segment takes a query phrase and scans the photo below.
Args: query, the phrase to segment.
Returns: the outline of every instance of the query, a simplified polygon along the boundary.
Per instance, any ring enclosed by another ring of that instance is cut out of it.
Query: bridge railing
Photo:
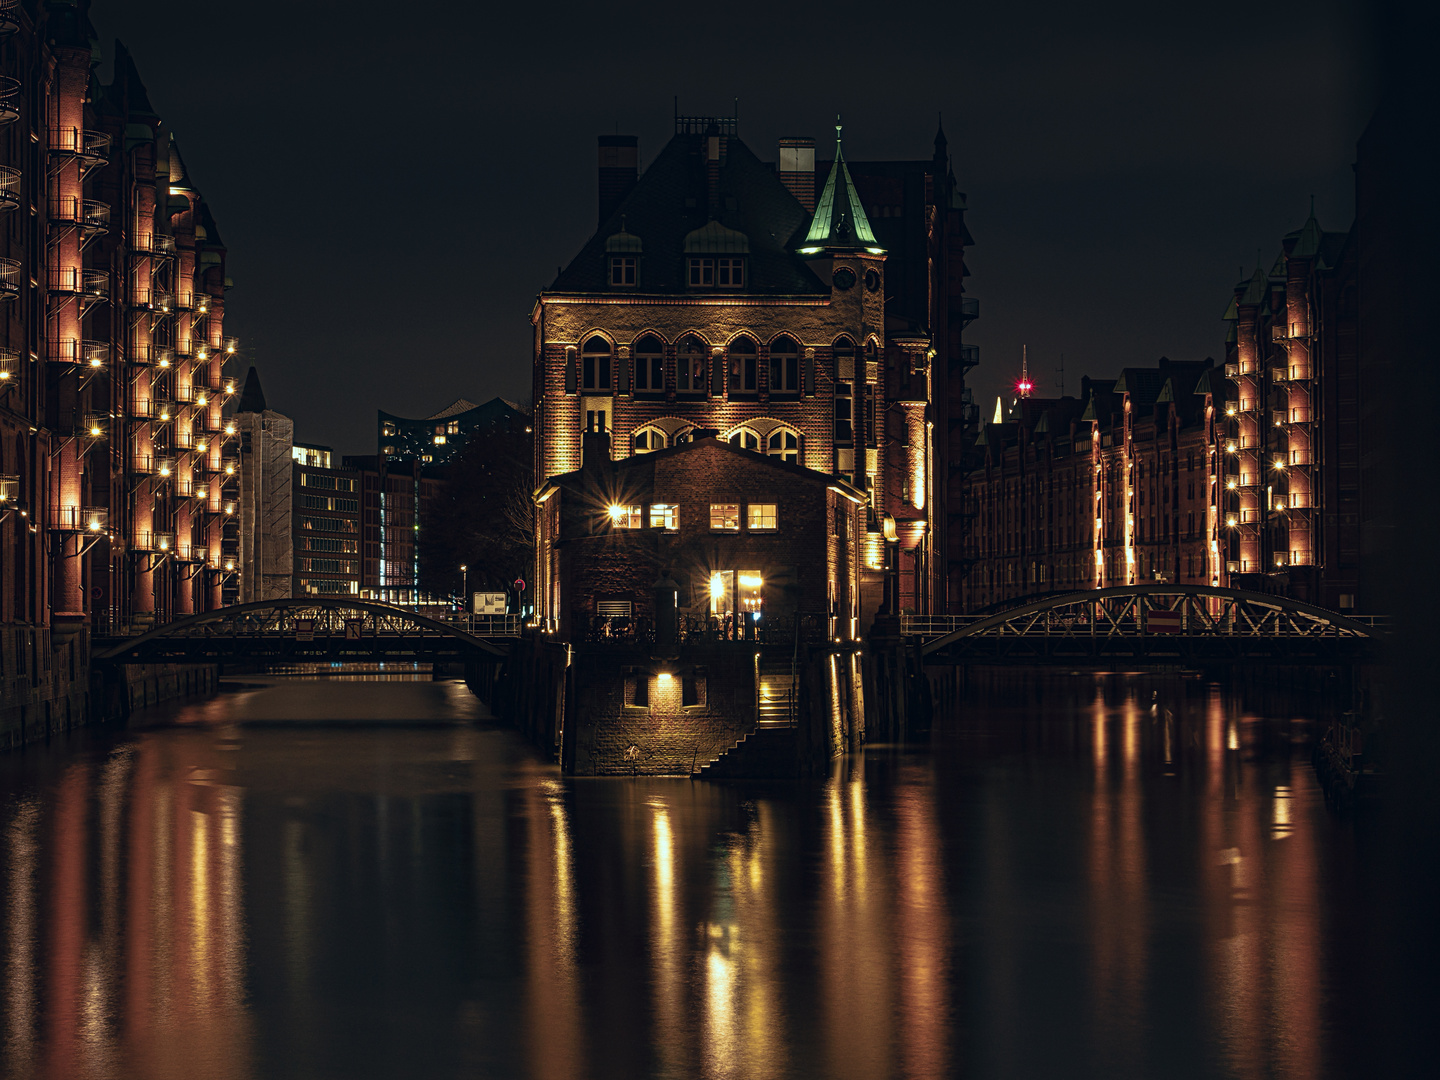
[[[901,631],[903,635],[920,637],[928,639],[945,635],[981,620],[984,616],[968,615],[901,615]]]
[[[444,617],[443,621],[478,637],[520,637],[524,620],[520,614],[497,615],[455,614]]]

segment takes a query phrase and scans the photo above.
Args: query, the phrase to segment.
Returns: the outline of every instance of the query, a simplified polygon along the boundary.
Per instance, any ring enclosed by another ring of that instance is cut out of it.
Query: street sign
[[[296,641],[302,641],[306,642],[314,640],[315,620],[311,619],[296,619],[293,624],[295,637]]]
[[[1158,634],[1178,634],[1182,632],[1182,611],[1170,611],[1152,610],[1147,613],[1145,626],[1147,633]]]
[[[517,578],[513,584],[517,591],[522,592],[526,590],[526,584],[523,578]]]
[[[474,592],[472,600],[472,608],[473,614],[482,615],[502,615],[506,614],[507,596],[504,592]]]
[[[363,626],[363,619],[347,619],[345,622],[345,639],[348,641],[357,641],[361,639]]]

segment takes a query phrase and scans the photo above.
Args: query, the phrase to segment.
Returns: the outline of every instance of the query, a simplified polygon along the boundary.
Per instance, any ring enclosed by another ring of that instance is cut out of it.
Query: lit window
[[[649,510],[649,526],[653,529],[662,528],[667,531],[674,531],[678,528],[677,519],[677,506],[673,504],[651,504]]]
[[[447,436],[442,434],[433,436],[433,443],[436,445],[444,445],[447,441]]]
[[[446,426],[446,434],[459,434],[459,425],[458,421],[451,421]]]
[[[729,440],[731,445],[747,450],[758,451],[760,446],[760,441],[754,432],[746,428],[738,428],[730,435]]]
[[[633,256],[611,257],[611,284],[615,286],[632,286],[636,284],[637,259]]]
[[[644,521],[642,507],[638,505],[614,505],[609,508],[610,519],[615,528],[624,529],[643,529]]]
[[[749,503],[747,507],[747,527],[751,530],[773,530],[778,528],[778,505],[766,503]]]
[[[799,352],[797,343],[789,336],[781,336],[770,345],[769,387],[770,393],[797,393],[800,389],[799,366]]]
[[[394,437],[397,433],[396,425],[394,423],[386,421],[382,426],[383,435],[387,437]]]
[[[652,335],[646,335],[635,344],[635,391],[640,392],[662,392],[664,388],[664,346],[658,338]]]
[[[711,530],[738,531],[740,526],[740,504],[712,504],[710,506],[710,526]]]

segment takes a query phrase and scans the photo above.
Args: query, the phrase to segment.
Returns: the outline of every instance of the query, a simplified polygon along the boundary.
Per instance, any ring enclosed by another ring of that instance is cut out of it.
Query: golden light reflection
[[[577,931],[573,844],[563,784],[547,779],[527,790],[530,849],[526,879],[526,915],[528,948],[526,1002],[530,1072],[538,1078],[567,1078],[579,1074],[585,1053],[576,957]]]
[[[18,804],[15,814],[4,830],[6,852],[5,915],[7,921],[6,936],[5,993],[0,1015],[3,1019],[5,1055],[14,1071],[21,1075],[33,1070],[36,1048],[34,1042],[39,979],[36,966],[38,845],[37,837],[41,816],[39,805],[32,799]]]

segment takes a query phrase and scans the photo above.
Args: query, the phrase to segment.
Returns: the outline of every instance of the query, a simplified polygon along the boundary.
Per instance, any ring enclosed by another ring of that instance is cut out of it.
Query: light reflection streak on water
[[[530,1071],[535,1077],[560,1079],[579,1075],[585,1052],[575,949],[576,942],[575,891],[571,837],[563,784],[548,780],[528,786],[524,795],[529,825],[528,866],[526,876],[526,914],[528,947],[526,1004]]]
[[[36,963],[37,923],[38,830],[41,817],[40,807],[34,799],[27,799],[18,803],[14,816],[4,831],[9,869],[5,886],[8,947],[6,957],[6,987],[1,1014],[4,1018],[4,1052],[0,1058],[10,1063],[17,1073],[30,1071],[35,1055],[36,1000],[38,988]]]
[[[651,893],[653,924],[650,939],[652,1002],[656,1028],[656,1050],[662,1075],[679,1075],[687,1068],[682,1049],[684,1045],[683,1031],[684,988],[676,938],[677,899],[675,893],[675,861],[673,836],[668,808],[662,800],[651,798],[645,803],[650,815],[652,847],[649,860],[653,870]]]
[[[938,1078],[950,1075],[951,1007],[948,997],[950,974],[950,922],[942,865],[942,852],[935,815],[932,785],[919,785],[903,790],[897,800],[898,837],[897,850],[896,943],[899,950],[900,998],[897,1015],[903,1018],[903,1029],[897,1040],[905,1077]]]

